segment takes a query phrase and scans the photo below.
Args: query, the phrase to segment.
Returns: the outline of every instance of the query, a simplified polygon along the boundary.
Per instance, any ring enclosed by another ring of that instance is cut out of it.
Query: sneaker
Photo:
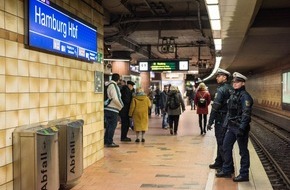
[[[145,140],[146,139],[142,138],[141,142],[145,142]]]
[[[111,148],[115,148],[120,146],[118,145],[113,142],[113,143],[110,144],[106,144],[106,147]]]
[[[135,141],[136,143],[140,142],[140,139],[136,139]]]

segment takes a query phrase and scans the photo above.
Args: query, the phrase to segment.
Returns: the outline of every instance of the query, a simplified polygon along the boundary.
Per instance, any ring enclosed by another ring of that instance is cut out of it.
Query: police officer
[[[230,74],[228,71],[222,69],[218,69],[216,76],[216,78],[218,85],[219,85],[215,94],[214,100],[213,102],[211,111],[210,116],[207,127],[207,131],[212,129],[212,126],[214,122],[215,131],[215,135],[217,143],[217,155],[214,163],[209,165],[209,168],[214,169],[219,169],[222,167],[223,161],[223,152],[222,147],[224,135],[226,130],[222,127],[227,111],[227,100],[229,99],[230,95],[230,90],[232,90],[232,88],[228,81]]]
[[[237,141],[239,148],[241,158],[239,175],[232,180],[235,182],[249,181],[249,171],[250,161],[248,147],[248,134],[250,129],[251,113],[253,102],[251,95],[246,91],[245,86],[245,82],[248,78],[237,72],[233,73],[233,74],[233,84],[234,92],[232,93],[228,102],[228,110],[224,126],[228,128],[223,142],[224,158],[225,159],[221,171],[216,174],[217,177],[222,177],[231,178],[231,176],[233,165],[232,151],[235,141]]]

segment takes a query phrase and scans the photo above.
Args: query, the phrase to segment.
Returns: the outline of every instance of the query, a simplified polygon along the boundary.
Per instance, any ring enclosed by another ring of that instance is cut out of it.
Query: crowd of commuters
[[[251,118],[251,113],[253,102],[251,95],[245,90],[245,84],[247,77],[237,72],[233,73],[232,85],[230,85],[229,80],[231,76],[230,72],[219,68],[216,74],[217,87],[213,102],[207,86],[201,80],[197,81],[195,85],[186,95],[189,100],[191,110],[195,110],[198,117],[200,131],[200,135],[205,135],[207,130],[211,130],[213,125],[214,128],[217,146],[217,154],[214,163],[209,165],[209,168],[217,170],[216,177],[231,178],[234,171],[232,152],[234,143],[237,141],[240,150],[241,162],[239,175],[233,178],[233,181],[238,182],[249,181],[249,171],[250,163],[248,147],[248,142]],[[129,142],[132,140],[128,136],[128,131],[130,127],[135,131],[136,136],[135,143],[145,142],[145,134],[148,129],[148,124],[151,115],[153,111],[157,117],[162,115],[162,129],[169,129],[171,135],[177,135],[180,115],[185,111],[185,104],[182,95],[177,86],[170,85],[164,85],[162,92],[157,86],[156,90],[152,89],[146,95],[143,88],[139,87],[135,91],[134,87],[135,83],[131,81],[127,81],[120,80],[120,75],[115,73],[112,76],[112,80],[106,83],[107,89],[106,93],[110,101],[105,107],[105,131],[104,142],[106,147],[120,147],[112,141],[117,124],[119,115],[121,122],[121,141]],[[209,106],[211,103],[211,111],[208,120]]]

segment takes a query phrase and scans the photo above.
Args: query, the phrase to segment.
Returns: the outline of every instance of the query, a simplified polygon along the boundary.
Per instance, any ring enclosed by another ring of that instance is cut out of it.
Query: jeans
[[[168,114],[164,111],[163,110],[162,117],[162,128],[166,128],[168,124]]]
[[[127,138],[127,134],[130,126],[131,126],[131,124],[129,116],[128,115],[126,116],[121,116],[121,140]]]
[[[248,136],[249,138],[248,132],[245,132],[244,136],[240,137],[236,137],[239,131],[238,127],[230,127],[226,134],[225,135],[223,146],[224,154],[224,162],[223,167],[222,169],[224,173],[231,173],[234,166],[232,154],[233,147],[235,142],[237,141],[239,148],[239,153],[241,157],[240,166],[240,175],[243,177],[248,177],[249,175],[250,160],[248,148]]]
[[[117,128],[118,117],[118,113],[111,111],[105,110],[105,116],[106,128],[104,138],[104,143],[107,144],[112,144],[113,142],[113,137],[115,132],[116,126]]]
[[[178,130],[179,119],[180,115],[170,115],[168,116],[170,129],[174,129],[172,130],[176,133]]]

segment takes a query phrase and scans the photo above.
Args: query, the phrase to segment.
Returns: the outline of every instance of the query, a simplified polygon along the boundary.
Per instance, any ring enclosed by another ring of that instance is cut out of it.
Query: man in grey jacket
[[[123,108],[123,102],[122,102],[120,90],[117,84],[120,78],[120,74],[114,73],[111,80],[107,84],[106,82],[107,89],[107,93],[108,99],[112,100],[108,104],[104,109],[104,113],[105,117],[106,128],[104,138],[104,143],[106,147],[110,147],[114,148],[115,147],[119,147],[119,145],[115,144],[113,141],[114,133],[117,126],[118,118],[119,111]]]

